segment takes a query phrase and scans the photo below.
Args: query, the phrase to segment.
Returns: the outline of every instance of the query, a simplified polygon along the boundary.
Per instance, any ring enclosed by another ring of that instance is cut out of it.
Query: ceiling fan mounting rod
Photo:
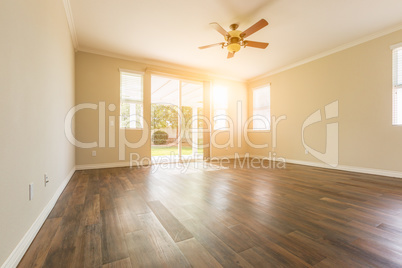
[[[232,24],[228,27],[233,31],[235,30],[240,26],[237,24]]]

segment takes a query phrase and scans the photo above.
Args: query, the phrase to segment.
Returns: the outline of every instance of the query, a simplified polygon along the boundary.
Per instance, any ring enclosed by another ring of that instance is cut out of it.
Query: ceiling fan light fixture
[[[227,45],[227,50],[230,52],[237,52],[239,51],[241,47],[239,43],[232,43]]]

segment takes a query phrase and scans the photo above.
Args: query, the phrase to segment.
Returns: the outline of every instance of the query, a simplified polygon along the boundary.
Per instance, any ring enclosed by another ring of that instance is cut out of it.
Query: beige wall
[[[42,0],[34,1],[15,0],[0,2],[0,30],[1,34],[0,51],[0,88],[1,92],[0,103],[0,138],[1,142],[0,159],[1,166],[0,197],[0,265],[4,262],[52,197],[62,182],[74,167],[74,148],[66,139],[64,133],[64,118],[67,112],[74,104],[74,53],[62,1],[48,1]],[[34,182],[34,197],[32,201],[28,201],[28,184]],[[50,182],[45,189],[43,176],[45,172],[50,176]]]
[[[324,116],[323,110],[326,105],[334,101],[339,101],[339,118],[312,125],[305,132],[305,140],[308,145],[320,151],[325,153],[326,123],[339,123],[339,165],[398,171],[402,171],[402,126],[392,126],[392,83],[392,60],[390,46],[396,43],[402,42],[402,30],[379,38],[359,45],[283,72],[249,83],[249,96],[251,100],[252,93],[251,89],[263,84],[271,83],[271,113],[276,116],[287,115],[287,120],[280,122],[278,126],[277,148],[272,148],[271,133],[259,133],[251,134],[250,138],[256,143],[261,144],[268,140],[270,148],[266,149],[257,149],[249,148],[250,154],[263,155],[275,151],[277,155],[289,159],[316,162],[320,161],[310,155],[306,155],[302,142],[301,131],[304,120],[319,108]],[[249,104],[249,116],[252,111],[252,100]]]
[[[104,101],[106,109],[105,115],[106,120],[105,125],[106,132],[100,131],[105,134],[105,147],[101,148],[99,145],[99,110],[84,109],[76,113],[76,139],[81,142],[98,142],[98,146],[94,148],[76,148],[76,164],[80,166],[83,165],[92,165],[116,163],[124,164],[129,162],[131,152],[137,153],[142,157],[149,158],[151,153],[150,148],[150,130],[148,133],[148,140],[144,145],[139,148],[126,148],[125,160],[119,160],[119,126],[120,76],[119,68],[141,72],[145,72],[144,83],[144,117],[147,122],[150,122],[150,77],[151,73],[163,73],[184,78],[200,81],[207,81],[214,85],[218,85],[227,87],[229,91],[229,114],[235,119],[236,111],[236,100],[247,100],[247,88],[245,83],[233,81],[225,79],[219,79],[191,72],[178,71],[174,69],[158,67],[121,59],[82,52],[76,54],[76,104],[92,103],[98,105]],[[234,147],[227,150],[223,149],[211,148],[211,156],[234,155],[234,152],[244,153],[248,147],[243,144],[239,147],[237,141],[238,137],[236,133],[234,137],[235,142]],[[146,132],[142,130],[125,130],[126,139],[131,142],[139,141]],[[115,136],[115,147],[109,146],[109,129]],[[229,137],[224,133],[220,133],[217,139],[222,143],[226,142]],[[243,102],[243,115],[240,120],[246,120],[247,104]],[[115,128],[108,123],[109,117],[115,118]],[[110,111],[108,108],[111,103],[116,106],[116,111]],[[97,155],[94,158],[91,154],[94,149]],[[209,106],[209,101],[207,97],[206,106]]]

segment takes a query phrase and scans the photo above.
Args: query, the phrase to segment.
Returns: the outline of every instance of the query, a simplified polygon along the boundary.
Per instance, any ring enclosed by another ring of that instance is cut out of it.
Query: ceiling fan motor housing
[[[228,42],[227,49],[230,52],[237,52],[239,51],[241,47],[240,42],[242,38],[241,39],[240,35],[242,32],[237,30],[233,30],[229,32],[229,36],[230,35],[227,39]]]

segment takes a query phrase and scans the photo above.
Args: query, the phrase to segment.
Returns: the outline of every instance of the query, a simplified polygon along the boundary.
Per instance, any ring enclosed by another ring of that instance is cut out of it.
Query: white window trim
[[[392,50],[402,47],[402,42],[400,43],[398,43],[390,46],[391,51]]]
[[[140,71],[125,69],[120,68],[118,69],[120,73],[130,73],[144,76],[145,74],[145,72],[144,71]]]
[[[398,75],[397,71],[398,71],[395,65],[398,64],[394,61],[396,60],[395,50],[402,50],[402,41],[401,43],[395,44],[390,47],[392,51],[392,125],[395,126],[402,126],[402,123],[397,123],[395,119],[395,115],[394,113],[396,109],[395,104],[396,106],[396,99],[395,101],[396,95],[398,90],[402,92],[402,84],[397,84],[397,75]]]
[[[270,100],[269,111],[271,117],[271,83],[269,83],[267,84],[253,88],[252,89],[253,94],[252,105],[252,116],[254,116],[254,90],[257,90],[265,87],[269,87],[269,96]],[[268,119],[270,124],[269,127],[269,129],[254,129],[254,121],[253,119],[251,123],[252,127],[251,130],[248,131],[253,132],[258,132],[269,133],[271,130],[271,118]]]
[[[120,77],[119,96],[119,106],[120,108],[122,103],[123,102],[131,104],[142,104],[142,113],[144,118],[145,107],[144,106],[144,78],[145,72],[138,71],[126,69],[119,68]],[[142,99],[141,101],[135,100],[128,100],[124,99],[124,101],[121,100],[123,100],[121,96],[121,74],[123,73],[129,73],[141,76],[141,78],[142,96],[141,94]],[[142,127],[135,128],[127,127],[121,127],[121,121],[120,123],[121,117],[121,112],[119,107],[119,121],[118,124],[120,129],[129,130],[143,130],[144,128],[144,120],[142,123]]]

